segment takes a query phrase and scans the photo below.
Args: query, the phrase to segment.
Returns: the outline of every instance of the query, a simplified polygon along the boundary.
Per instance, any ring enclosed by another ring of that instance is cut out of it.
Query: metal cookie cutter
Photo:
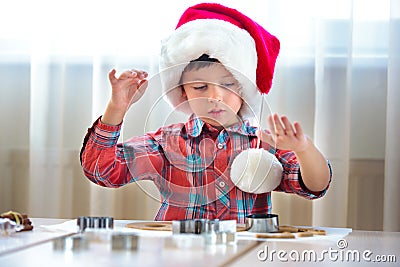
[[[77,220],[77,225],[79,229],[79,232],[84,232],[86,228],[97,229],[113,229],[114,225],[113,218],[111,217],[97,217],[80,216]]]
[[[172,228],[173,234],[194,234],[203,236],[206,244],[210,245],[234,243],[236,240],[235,231],[236,233],[236,220],[227,220],[221,221],[217,219],[213,220],[205,219],[195,219],[193,220],[180,220],[172,221]]]
[[[205,219],[196,219],[192,220],[176,220],[172,221],[172,230],[173,234],[191,233],[192,234],[201,234],[207,231],[209,227],[210,221]]]
[[[246,216],[246,230],[250,232],[265,233],[269,233],[278,232],[279,228],[278,214],[253,214],[251,215]]]
[[[121,250],[132,251],[136,251],[138,247],[138,244],[139,236],[135,234],[121,233],[119,234],[113,234],[112,237],[112,250]]]
[[[214,232],[214,233],[219,232],[236,232],[236,220],[229,220],[221,221],[217,219],[213,220],[205,219],[194,219],[192,220],[176,220],[172,221],[172,230],[173,234],[180,234],[184,233],[199,234]]]
[[[69,250],[76,251],[80,251],[87,250],[89,245],[87,239],[83,236],[79,235],[75,235],[73,236],[64,237],[56,238],[53,242],[53,248],[54,250],[63,251]]]

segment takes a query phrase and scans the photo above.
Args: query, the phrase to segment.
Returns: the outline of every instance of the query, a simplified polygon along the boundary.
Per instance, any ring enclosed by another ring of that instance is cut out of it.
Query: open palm
[[[302,128],[298,122],[294,122],[293,125],[285,115],[280,117],[276,114],[272,114],[274,115],[268,117],[268,123],[271,131],[258,131],[257,134],[262,141],[266,142],[275,147],[282,150],[291,150],[296,152],[300,152],[305,150],[308,144],[307,139],[303,132]]]

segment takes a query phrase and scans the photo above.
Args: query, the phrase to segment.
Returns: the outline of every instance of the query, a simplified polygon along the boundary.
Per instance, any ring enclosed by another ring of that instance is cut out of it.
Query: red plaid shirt
[[[198,118],[193,116],[185,123],[180,123],[162,127],[154,132],[150,132],[142,136],[134,137],[122,143],[117,143],[120,133],[121,126],[111,126],[103,124],[99,118],[88,131],[81,152],[81,162],[85,175],[93,182],[104,187],[119,187],[129,183],[141,180],[152,180],[160,191],[161,205],[155,220],[175,220],[204,218],[209,219],[235,219],[240,223],[244,223],[246,215],[271,212],[271,193],[255,194],[245,192],[234,186],[229,176],[232,160],[243,150],[257,147],[256,128],[245,123],[240,123],[220,131]],[[281,182],[276,191],[281,191],[298,194],[309,199],[319,198],[325,194],[326,190],[319,192],[312,192],[307,189],[301,180],[300,167],[294,153],[290,151],[277,150],[266,143],[262,143],[262,147],[275,155],[282,164],[283,168],[283,174]]]

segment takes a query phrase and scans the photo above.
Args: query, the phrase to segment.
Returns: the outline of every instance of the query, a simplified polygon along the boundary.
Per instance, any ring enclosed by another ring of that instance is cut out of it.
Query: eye
[[[235,86],[235,83],[233,82],[231,83],[223,83],[222,86],[226,87],[230,87]]]
[[[194,90],[203,90],[207,88],[207,85],[195,85],[197,86],[193,86]]]

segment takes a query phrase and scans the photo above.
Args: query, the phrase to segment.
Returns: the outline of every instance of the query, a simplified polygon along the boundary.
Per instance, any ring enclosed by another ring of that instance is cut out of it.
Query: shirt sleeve
[[[158,149],[158,145],[154,141],[150,135],[135,137],[123,143],[118,143],[118,139],[120,135],[121,125],[112,126],[102,123],[101,117],[96,120],[91,128],[89,128],[84,140],[80,155],[81,164],[85,175],[89,180],[101,186],[108,187],[119,187],[138,180],[153,180],[160,175],[163,161]]]
[[[281,182],[279,186],[274,190],[289,193],[293,193],[299,195],[308,199],[316,199],[321,197],[325,195],[327,190],[330,186],[332,175],[332,170],[329,161],[327,161],[328,166],[330,171],[330,178],[329,182],[327,186],[324,190],[317,192],[312,191],[307,188],[304,183],[302,179],[300,169],[300,165],[293,151],[277,150],[275,155],[281,163],[283,168],[283,174]]]

